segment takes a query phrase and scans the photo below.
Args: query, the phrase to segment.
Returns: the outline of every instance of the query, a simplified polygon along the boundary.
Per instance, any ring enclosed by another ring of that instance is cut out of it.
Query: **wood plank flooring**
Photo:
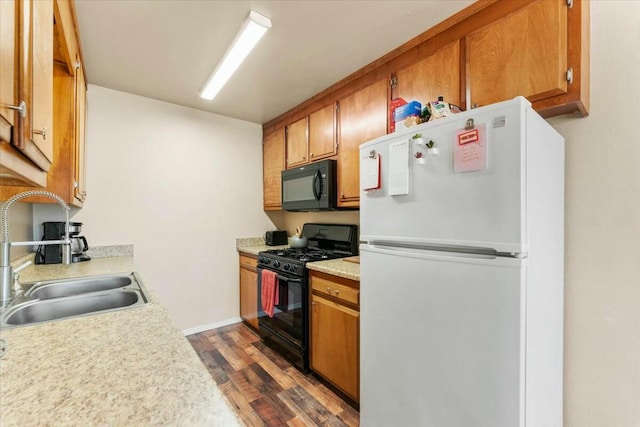
[[[204,363],[221,390],[247,426],[359,426],[359,412],[330,390],[311,374],[303,374],[279,354],[264,344],[256,333],[243,323],[232,325],[188,336],[189,341]]]

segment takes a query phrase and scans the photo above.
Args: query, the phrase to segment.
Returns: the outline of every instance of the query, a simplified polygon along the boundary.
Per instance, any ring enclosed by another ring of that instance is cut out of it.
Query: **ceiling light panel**
[[[230,46],[200,93],[200,97],[208,100],[212,100],[222,88],[266,32],[271,26],[271,20],[255,11],[251,10],[241,29]]]

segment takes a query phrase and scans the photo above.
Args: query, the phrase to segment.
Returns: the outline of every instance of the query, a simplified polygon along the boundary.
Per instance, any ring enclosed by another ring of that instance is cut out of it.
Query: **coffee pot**
[[[89,261],[90,257],[83,253],[89,249],[87,241],[84,236],[70,236],[71,244],[72,262]]]

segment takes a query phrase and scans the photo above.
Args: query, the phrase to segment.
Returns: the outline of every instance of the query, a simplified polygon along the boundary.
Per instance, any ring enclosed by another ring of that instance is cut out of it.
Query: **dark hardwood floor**
[[[330,390],[311,374],[303,374],[276,352],[264,344],[256,333],[243,323],[232,325],[188,336],[189,341],[205,364],[213,378],[246,425],[251,426],[359,426],[359,412]]]

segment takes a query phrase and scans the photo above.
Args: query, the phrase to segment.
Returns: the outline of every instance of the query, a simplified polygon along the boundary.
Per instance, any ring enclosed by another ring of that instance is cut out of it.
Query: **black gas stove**
[[[307,263],[353,256],[358,254],[358,241],[357,226],[353,225],[304,223],[302,234],[307,238],[308,248],[293,248],[273,249],[260,252],[258,258],[258,313],[259,329],[264,340],[290,359],[296,366],[305,372],[309,370],[308,352],[309,340],[309,315],[308,304],[309,296]],[[267,315],[262,304],[262,283],[263,271],[275,273],[277,280],[278,297],[274,304],[272,316]]]
[[[273,249],[261,252],[258,261],[260,265],[271,270],[293,274],[299,276],[306,274],[305,269],[305,263],[310,262],[321,261],[352,256],[352,252],[348,252],[337,250],[327,250],[315,248],[284,248],[282,249]]]

